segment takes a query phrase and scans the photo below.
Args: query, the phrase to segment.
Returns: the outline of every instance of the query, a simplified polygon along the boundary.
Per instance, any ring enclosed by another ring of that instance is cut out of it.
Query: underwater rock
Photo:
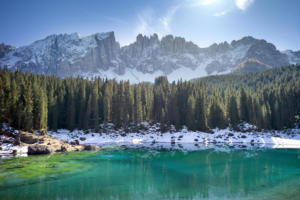
[[[84,150],[93,151],[99,151],[100,149],[100,147],[95,145],[85,145],[84,148]]]

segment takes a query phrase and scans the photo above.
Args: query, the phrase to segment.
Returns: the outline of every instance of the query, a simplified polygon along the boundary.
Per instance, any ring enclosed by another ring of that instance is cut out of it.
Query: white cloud
[[[167,12],[166,15],[160,18],[159,20],[162,25],[163,25],[164,31],[165,32],[169,33],[170,31],[171,33],[170,24],[172,21],[175,14],[179,8],[181,6],[173,6],[175,7],[171,7]]]
[[[138,14],[138,23],[135,29],[135,34],[139,34],[139,33],[147,35],[152,33],[153,31],[153,29],[151,25],[153,22],[153,10],[148,8],[148,9],[143,10],[142,12]]]
[[[138,14],[138,22],[136,27],[134,31],[135,35],[140,33],[145,35],[149,35],[155,33],[156,33],[160,36],[168,34],[172,32],[171,28],[170,26],[173,20],[173,18],[177,11],[180,7],[180,5],[175,5],[177,6],[170,7],[163,16],[156,16],[154,10],[150,8],[145,9]]]
[[[136,26],[134,30],[135,35],[140,33],[145,35],[149,35],[155,33],[156,33],[160,36],[172,33],[171,25],[174,17],[179,9],[191,7],[202,7],[211,6],[212,10],[211,12],[211,16],[220,17],[225,15],[229,13],[236,8],[244,11],[255,1],[253,0],[196,0],[185,0],[180,3],[171,7],[166,11],[164,15],[158,16],[152,8],[148,8],[143,10],[139,13],[137,17],[138,21]]]
[[[236,5],[239,9],[244,10],[245,10],[255,1],[253,0],[236,0]]]

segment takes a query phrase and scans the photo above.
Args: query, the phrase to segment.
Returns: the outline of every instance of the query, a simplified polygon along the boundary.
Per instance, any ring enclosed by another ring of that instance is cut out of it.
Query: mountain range
[[[129,80],[134,83],[138,82],[147,81],[153,82],[155,77],[163,75],[167,76],[170,81],[181,79],[186,80],[209,75],[231,73],[242,73],[259,71],[274,67],[300,63],[300,51],[293,51],[289,50],[281,52],[272,44],[264,40],[260,40],[249,36],[231,42],[215,43],[210,46],[205,48],[201,48],[192,42],[188,41],[181,37],[175,37],[172,35],[165,36],[160,39],[157,34],[146,36],[140,34],[136,37],[136,41],[126,46],[121,47],[115,38],[114,32],[108,32],[106,33],[98,33],[88,36],[82,37],[78,33],[66,34],[57,34],[51,35],[41,40],[36,41],[29,45],[16,48],[10,45],[0,44],[0,65],[11,70],[19,70],[27,72],[50,75],[56,75],[61,77],[80,76],[89,78],[99,76],[105,78],[114,78],[118,80]]]

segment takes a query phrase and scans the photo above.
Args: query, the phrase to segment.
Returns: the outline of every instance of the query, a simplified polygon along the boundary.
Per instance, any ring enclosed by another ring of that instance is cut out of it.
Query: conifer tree
[[[106,81],[104,88],[105,86],[104,93],[103,108],[104,114],[103,112],[104,116],[104,122],[111,122],[111,111],[112,107],[111,109],[112,93],[112,87],[111,83],[107,82]]]
[[[91,127],[96,131],[100,130],[99,129],[99,115],[98,110],[99,112],[98,103],[98,86],[94,83],[92,90],[92,93],[90,97],[91,98],[89,103],[91,104],[91,114],[90,118],[91,122]]]
[[[198,97],[196,98],[195,113],[196,126],[196,130],[205,131],[207,130],[206,121],[205,109],[204,108],[205,104],[204,97],[203,98],[202,94],[198,94]]]
[[[188,107],[186,116],[187,120],[187,124],[185,125],[187,125],[189,129],[194,130],[196,129],[195,114],[196,101],[194,96],[192,95],[191,94],[188,98],[187,107],[187,109]]]
[[[23,109],[24,109],[22,114],[23,116],[23,121],[21,127],[25,130],[29,131],[33,129],[33,100],[32,87],[30,82],[29,81],[25,84],[29,84],[26,86],[24,86],[23,101]]]
[[[215,102],[213,102],[210,107],[209,116],[209,120],[208,120],[210,129],[211,128],[225,128],[226,123],[225,122],[224,114],[222,110],[219,105]]]
[[[240,105],[239,111],[240,109],[240,119],[243,121],[249,122],[249,113],[247,105],[248,103],[248,99],[246,94],[244,88],[242,88],[240,94],[240,101],[239,105]]]
[[[227,110],[228,118],[230,125],[234,127],[238,124],[239,120],[239,118],[237,106],[236,100],[234,96],[231,96],[229,99],[227,106]]]

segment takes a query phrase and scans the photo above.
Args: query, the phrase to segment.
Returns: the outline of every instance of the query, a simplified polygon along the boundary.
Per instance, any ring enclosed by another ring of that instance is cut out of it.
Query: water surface
[[[300,150],[276,149],[236,149],[229,147],[220,149],[215,147],[194,151],[188,151],[140,148],[112,147],[107,147],[99,152],[85,152],[39,156],[32,156],[24,158],[0,159],[0,199],[68,199],[72,200],[79,199],[134,199],[147,199],[151,200],[162,199],[246,199],[299,199],[300,193]]]

